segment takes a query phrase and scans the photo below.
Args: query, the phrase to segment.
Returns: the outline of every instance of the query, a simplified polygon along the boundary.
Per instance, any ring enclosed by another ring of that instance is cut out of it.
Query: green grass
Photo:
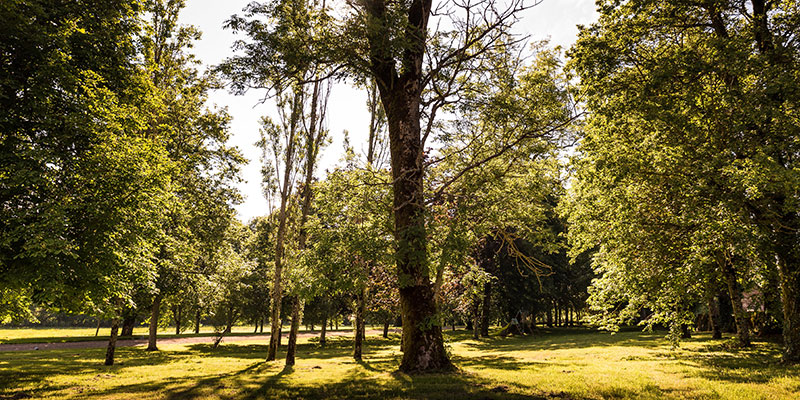
[[[304,341],[299,345],[297,365],[291,369],[283,369],[283,360],[267,363],[263,361],[267,349],[263,341],[228,343],[213,351],[207,344],[164,345],[161,352],[147,353],[141,347],[118,349],[116,366],[102,367],[104,349],[0,353],[0,399],[29,396],[38,398],[165,399],[199,398],[222,399],[298,398],[359,399],[428,398],[507,399],[800,399],[800,366],[785,366],[778,363],[779,344],[757,340],[753,348],[730,351],[723,341],[710,341],[706,335],[698,335],[675,350],[657,333],[624,332],[614,335],[579,329],[558,329],[523,338],[492,338],[474,341],[467,332],[445,332],[458,372],[449,374],[409,375],[396,372],[399,361],[398,338],[368,337],[364,363],[355,363],[350,356],[352,343],[346,338],[335,338],[326,349]]]

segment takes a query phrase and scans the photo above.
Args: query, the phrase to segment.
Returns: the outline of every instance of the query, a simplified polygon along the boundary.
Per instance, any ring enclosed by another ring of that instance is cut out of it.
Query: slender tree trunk
[[[105,365],[110,366],[114,364],[114,358],[116,345],[118,336],[119,326],[119,317],[116,313],[112,321],[110,337],[109,340],[105,360]]]
[[[121,299],[116,299],[116,307],[115,307],[111,326],[111,330],[104,364],[107,366],[111,366],[114,364],[114,360],[115,352],[119,329],[120,321],[120,316],[122,309]]]
[[[288,342],[286,360],[286,366],[292,366],[295,364],[295,360],[297,336],[300,324],[300,320],[302,316],[303,301],[296,295],[291,297],[292,311],[292,317]]]
[[[233,305],[228,306],[227,320],[227,324],[224,333],[230,333],[232,332],[232,328],[235,319]]]
[[[174,315],[176,327],[175,333],[176,335],[180,335],[181,331],[182,319],[182,308],[180,304],[178,304],[177,306],[176,304]]]
[[[357,361],[362,361],[362,348],[365,330],[364,327],[364,317],[366,298],[366,290],[362,289],[360,294],[357,299],[354,328],[355,329],[354,336],[354,343],[353,358]]]
[[[479,339],[480,329],[480,323],[479,319],[480,313],[480,305],[478,300],[476,300],[473,309],[473,314],[472,318],[473,324],[473,339]]]
[[[384,320],[383,329],[383,338],[388,338],[388,334],[390,322],[390,318],[389,320],[388,318]]]
[[[551,299],[548,309],[547,308],[546,323],[547,327],[552,328],[553,326],[553,310],[554,306],[552,301]]]
[[[98,318],[97,322],[97,326],[95,336],[96,338],[99,334],[100,326],[101,326],[101,322],[102,320]]]
[[[262,315],[260,318],[260,322],[259,333],[263,333],[264,323],[265,316]]]
[[[151,314],[149,326],[149,331],[148,344],[147,351],[157,351],[157,336],[158,322],[160,315],[160,307],[162,299],[161,293],[155,295],[152,306],[151,310]]]
[[[328,313],[327,309],[323,309],[323,316],[321,329],[319,342],[320,346],[324,347],[326,344],[326,335],[328,320]]]
[[[199,334],[200,332],[201,316],[201,312],[199,308],[199,306],[195,314],[195,327],[194,332],[195,334]]]
[[[737,330],[737,339],[742,346],[750,346],[750,324],[742,303],[742,295],[741,288],[738,282],[732,259],[726,256],[722,263],[722,274],[727,284],[729,296],[730,296]]]

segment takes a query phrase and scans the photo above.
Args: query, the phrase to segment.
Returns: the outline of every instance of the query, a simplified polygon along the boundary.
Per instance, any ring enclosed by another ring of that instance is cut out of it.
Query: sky
[[[226,108],[232,117],[230,145],[238,147],[249,163],[241,168],[243,182],[238,185],[244,199],[236,208],[239,218],[245,222],[254,217],[267,214],[268,206],[260,188],[260,153],[255,144],[259,136],[259,120],[263,115],[276,116],[274,102],[261,102],[265,95],[263,91],[251,91],[244,95],[236,96],[224,90],[216,90],[210,94],[208,103],[210,107]],[[597,19],[594,0],[544,0],[539,4],[526,11],[515,27],[521,34],[530,35],[530,41],[549,40],[551,45],[566,49],[575,41],[578,31],[577,25],[588,25]],[[241,10],[253,0],[187,0],[187,5],[181,16],[181,24],[193,25],[203,32],[201,40],[195,43],[193,52],[206,67],[218,64],[232,54],[231,46],[236,39],[246,39],[222,28],[225,20],[235,14],[241,14]],[[342,155],[344,131],[349,131],[351,145],[357,150],[363,150],[370,118],[366,108],[366,93],[345,83],[333,86],[328,107],[328,126],[333,142],[322,151],[317,176],[337,164]]]

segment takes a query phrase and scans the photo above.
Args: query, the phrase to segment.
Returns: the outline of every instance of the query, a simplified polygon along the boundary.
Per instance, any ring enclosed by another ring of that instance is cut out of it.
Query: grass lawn
[[[51,398],[164,399],[200,398],[223,399],[298,398],[351,399],[433,398],[452,399],[743,399],[800,399],[800,366],[789,367],[778,364],[779,344],[757,341],[752,349],[729,350],[723,341],[712,341],[702,333],[675,350],[657,333],[625,332],[613,335],[580,329],[544,330],[533,337],[472,340],[468,331],[445,332],[458,373],[411,376],[395,372],[399,361],[398,336],[387,339],[368,337],[364,363],[355,363],[350,356],[351,344],[347,338],[335,338],[325,349],[303,340],[298,348],[298,364],[293,369],[283,369],[283,361],[265,363],[266,345],[262,342],[240,342],[224,344],[214,351],[206,344],[164,345],[161,352],[147,353],[142,347],[117,349],[117,366],[102,367],[104,349],[0,352],[0,398]]]

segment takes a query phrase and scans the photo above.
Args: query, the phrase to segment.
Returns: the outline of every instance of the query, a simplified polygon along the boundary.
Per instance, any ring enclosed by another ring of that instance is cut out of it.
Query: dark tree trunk
[[[709,312],[709,323],[712,333],[712,339],[722,339],[722,335],[720,327],[720,317],[719,313],[718,300],[713,295],[709,295],[707,300]]]
[[[383,332],[383,338],[388,338],[388,334],[390,323],[390,319],[386,319],[385,321],[384,319]]]
[[[750,346],[750,324],[742,303],[742,293],[732,261],[730,257],[726,257],[722,262],[722,273],[727,285],[733,311],[734,318],[736,323],[737,339],[742,346]]]
[[[146,350],[149,351],[157,351],[157,336],[158,322],[160,315],[160,307],[162,299],[162,295],[160,294],[155,295],[152,306],[149,327],[148,346]]]
[[[194,333],[199,335],[200,331],[201,319],[201,311],[199,308],[196,310],[195,317],[195,324]]]
[[[777,259],[783,317],[783,328],[784,350],[782,357],[784,362],[791,363],[800,362],[800,249],[798,249],[798,234],[797,229],[800,225],[795,216],[784,217],[785,227],[781,227],[777,235]]]
[[[110,366],[114,364],[114,357],[119,328],[119,317],[115,316],[112,321],[110,338],[108,343],[106,355],[105,360],[105,365]]]
[[[292,366],[295,364],[295,360],[297,336],[300,324],[302,306],[302,300],[296,295],[291,298],[292,309],[290,331],[288,341],[286,360],[285,366]]]
[[[362,350],[365,330],[364,327],[364,318],[366,298],[366,290],[362,290],[361,294],[358,296],[357,301],[354,325],[355,332],[354,333],[354,343],[353,358],[357,361],[362,361]]]
[[[264,323],[265,316],[262,315],[260,318],[260,320],[259,333],[263,333]]]
[[[174,310],[175,328],[175,335],[180,335],[181,331],[182,319],[182,308],[180,304],[176,305]]]
[[[546,326],[552,328],[553,326],[553,306],[552,300],[547,310],[546,321]]]
[[[479,322],[480,314],[480,305],[478,300],[476,300],[473,309],[473,314],[472,318],[473,324],[473,339],[479,339],[480,329],[480,320]]]
[[[427,38],[427,25],[431,10],[431,0],[413,0],[407,7],[408,18],[404,29],[407,46],[402,58],[402,67],[399,74],[391,48],[386,45],[391,23],[386,3],[379,1],[364,2],[366,15],[375,29],[368,30],[367,37],[370,49],[370,68],[379,90],[382,104],[387,117],[393,182],[393,208],[396,264],[400,289],[400,306],[402,318],[402,347],[403,355],[399,370],[406,372],[420,372],[453,369],[452,365],[445,351],[441,327],[434,297],[434,289],[430,277],[425,220],[425,200],[423,194],[423,178],[424,172],[420,105],[422,93],[423,63]]]
[[[227,319],[227,324],[225,329],[223,333],[228,334],[232,332],[232,327],[235,321],[234,310],[232,305],[231,304],[228,308]]]
[[[323,316],[321,329],[319,342],[320,346],[325,346],[326,344],[326,336],[328,320],[328,314],[327,309],[323,309]]]
[[[484,294],[482,308],[482,312],[480,329],[480,333],[482,337],[489,337],[488,329],[489,330],[490,315],[491,303],[491,295],[492,291],[491,282],[487,282],[484,287]]]
[[[101,322],[102,320],[98,318],[97,322],[97,326],[95,336],[96,338],[99,334],[100,326],[101,326]]]
[[[692,336],[688,324],[682,324],[681,327],[681,338],[684,339],[690,339]]]
[[[120,336],[132,336],[134,327],[136,322],[136,317],[135,310],[131,309],[126,309],[124,313],[123,312],[124,317],[122,323],[121,333]]]

